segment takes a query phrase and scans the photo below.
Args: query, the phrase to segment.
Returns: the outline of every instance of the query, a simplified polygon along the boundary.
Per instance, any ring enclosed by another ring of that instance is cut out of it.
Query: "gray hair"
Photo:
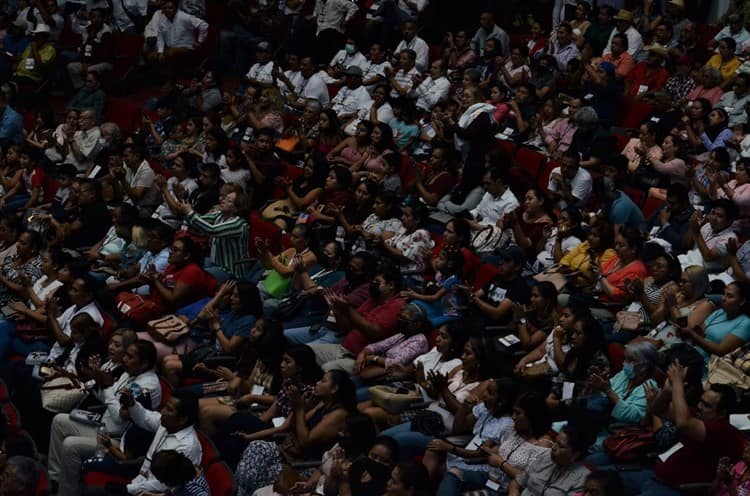
[[[581,108],[575,113],[574,118],[575,122],[580,126],[596,126],[599,122],[598,114],[592,107],[586,106]]]
[[[637,368],[641,370],[645,370],[650,373],[656,366],[658,358],[658,353],[655,347],[652,343],[643,341],[643,342],[630,343],[625,346],[625,356],[634,362]]]
[[[701,297],[706,294],[710,286],[707,272],[703,266],[693,265],[685,268],[684,272],[687,276],[693,288],[693,295],[696,297]]]
[[[121,143],[121,132],[119,127],[116,123],[112,122],[105,122],[99,126],[101,135],[109,136],[109,141],[111,146],[117,148]]]
[[[7,460],[6,467],[12,468],[13,478],[19,480],[24,484],[26,494],[33,494],[39,481],[39,468],[35,460],[26,456],[13,456]]]

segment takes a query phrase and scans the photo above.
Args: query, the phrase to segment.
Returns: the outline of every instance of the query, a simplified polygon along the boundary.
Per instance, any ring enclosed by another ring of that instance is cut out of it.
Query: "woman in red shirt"
[[[599,301],[625,304],[628,294],[627,286],[629,282],[645,279],[648,273],[646,266],[639,257],[643,244],[641,233],[636,228],[626,227],[615,238],[615,249],[616,255],[609,260],[601,267],[597,265],[592,267],[597,274],[598,281],[596,289],[600,289]]]
[[[214,295],[217,285],[216,280],[202,269],[201,264],[203,259],[200,255],[197,245],[189,238],[182,238],[172,242],[168,261],[169,265],[162,274],[150,268],[140,276],[150,285],[150,295],[147,299],[150,309],[138,316],[136,324],[142,325],[151,320],[172,312],[205,297]]]

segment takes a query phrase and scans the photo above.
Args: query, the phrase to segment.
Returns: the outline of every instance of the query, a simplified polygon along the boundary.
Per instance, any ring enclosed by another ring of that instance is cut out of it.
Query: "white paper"
[[[496,482],[490,479],[488,479],[486,483],[486,487],[492,491],[497,491],[500,489],[500,485]]]
[[[730,414],[730,424],[740,431],[750,430],[750,415],[746,414]]]
[[[575,383],[571,382],[565,382],[563,383],[562,394],[562,401],[567,400],[572,398],[574,393]]]
[[[479,434],[477,434],[471,440],[465,447],[466,450],[477,450],[482,445],[483,441]]]
[[[648,90],[648,86],[646,85],[639,85],[638,91],[638,95],[641,95],[647,92]]]
[[[262,395],[264,392],[264,387],[259,385],[253,385],[252,389],[251,387],[251,393],[249,394],[256,395]]]
[[[276,417],[272,419],[272,425],[277,428],[284,424],[285,418],[283,417]]]
[[[684,445],[680,442],[678,442],[668,450],[658,456],[658,457],[662,462],[666,462],[672,455],[684,447]]]

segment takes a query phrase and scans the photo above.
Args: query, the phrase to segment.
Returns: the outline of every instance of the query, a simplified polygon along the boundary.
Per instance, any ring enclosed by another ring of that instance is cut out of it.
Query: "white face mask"
[[[355,45],[351,44],[346,44],[345,46],[345,50],[348,55],[352,55],[356,52],[356,48]]]

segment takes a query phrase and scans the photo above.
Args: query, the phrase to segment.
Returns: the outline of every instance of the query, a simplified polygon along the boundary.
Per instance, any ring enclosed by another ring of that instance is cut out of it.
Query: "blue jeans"
[[[227,272],[221,267],[213,263],[209,258],[205,258],[204,263],[204,270],[214,277],[217,281],[220,284],[228,280],[237,278],[235,276]]]
[[[299,328],[288,329],[284,330],[284,335],[291,343],[302,344],[320,343],[325,344],[339,344],[343,339],[343,337],[339,336],[332,330],[326,327],[321,327],[316,331],[311,333],[310,327],[297,327]]]
[[[625,471],[619,472],[625,488],[625,494],[629,496],[633,495],[650,496],[679,496],[680,492],[657,480],[654,476],[653,470],[644,470],[642,471]]]
[[[442,480],[435,496],[458,496],[466,492],[479,490],[485,487],[489,476],[487,472],[473,471],[467,471],[461,470],[462,474],[462,480],[453,473],[448,471]]]
[[[423,455],[426,450],[427,446],[434,438],[421,433],[411,431],[411,423],[407,422],[395,426],[381,432],[381,435],[394,437],[399,446],[400,461],[405,461],[413,459],[418,456]]]

